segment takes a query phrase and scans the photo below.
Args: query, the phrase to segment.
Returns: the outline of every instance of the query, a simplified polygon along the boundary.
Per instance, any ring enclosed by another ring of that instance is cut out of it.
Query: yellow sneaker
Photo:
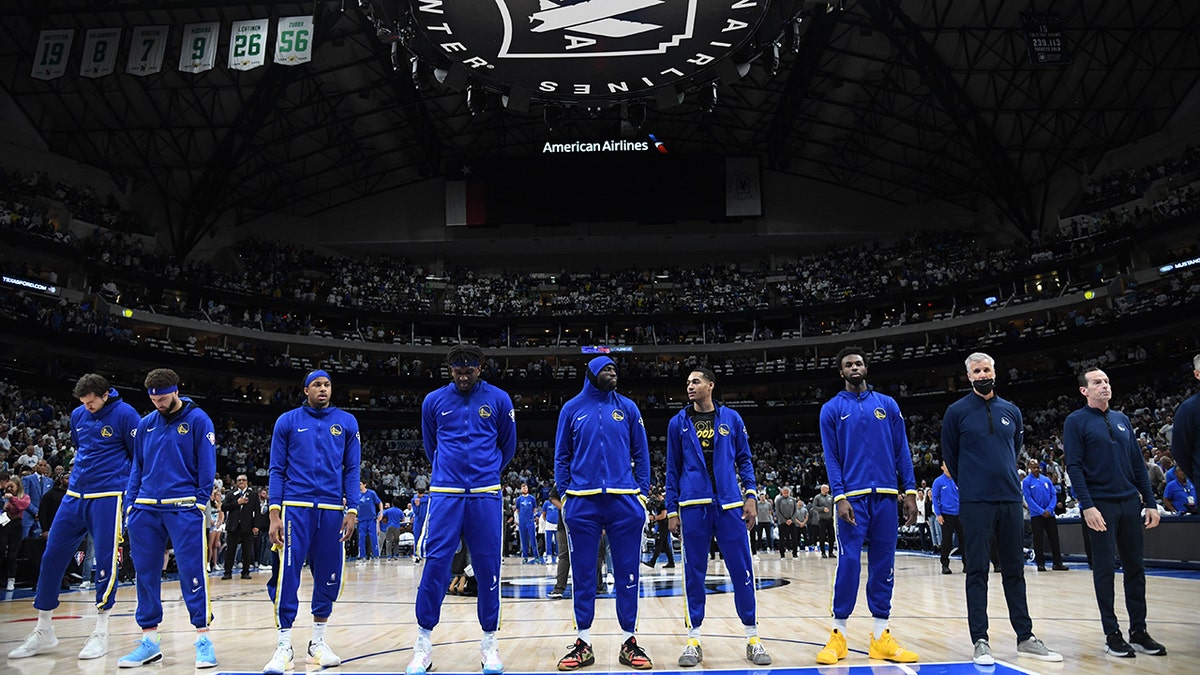
[[[832,629],[830,638],[824,648],[818,652],[816,659],[818,664],[829,665],[835,664],[840,660],[848,657],[848,651],[847,642],[843,634],[838,629]]]
[[[900,646],[890,633],[886,628],[880,639],[876,640],[872,632],[869,649],[869,658],[889,661],[899,663],[912,663],[918,661],[918,655],[914,652],[907,650]]]

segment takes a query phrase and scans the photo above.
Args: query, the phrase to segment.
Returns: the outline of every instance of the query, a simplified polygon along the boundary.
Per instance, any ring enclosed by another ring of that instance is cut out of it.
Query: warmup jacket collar
[[[742,507],[746,498],[757,498],[756,486],[745,424],[739,413],[714,400],[713,423],[713,475],[716,482],[714,495],[704,463],[705,458],[695,431],[690,413],[694,406],[689,405],[680,410],[669,423],[668,436],[668,468],[665,495],[665,506],[670,516],[678,515],[680,507],[716,502],[722,510]]]
[[[110,388],[107,393],[108,398],[103,407],[94,413],[89,412],[87,413],[97,420],[106,418],[115,410],[119,408],[119,404],[124,402],[115,388]]]
[[[189,410],[196,406],[190,398],[181,396],[180,400],[182,403],[180,409],[172,413],[163,413],[156,409],[155,414],[166,423],[170,423],[176,419],[180,418],[186,415]]]

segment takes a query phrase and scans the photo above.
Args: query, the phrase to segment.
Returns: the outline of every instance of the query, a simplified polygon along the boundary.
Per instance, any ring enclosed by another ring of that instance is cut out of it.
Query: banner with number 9
[[[185,25],[180,48],[179,71],[195,74],[212,69],[215,63],[215,57],[219,39],[220,25],[217,21]]]

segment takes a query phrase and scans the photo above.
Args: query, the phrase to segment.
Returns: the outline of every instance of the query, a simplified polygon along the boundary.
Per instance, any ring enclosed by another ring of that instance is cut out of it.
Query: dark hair
[[[1094,368],[1088,368],[1082,371],[1078,375],[1078,383],[1080,387],[1087,387],[1089,382],[1087,375],[1092,372],[1100,371],[1102,369],[1092,367]]]
[[[448,352],[446,358],[446,362],[452,366],[455,363],[469,363],[476,362],[482,365],[484,358],[483,352],[478,346],[460,343],[451,347]]]
[[[715,384],[715,377],[714,373],[710,368],[703,366],[696,366],[691,368],[690,372],[699,372],[703,378]]]
[[[864,366],[869,365],[867,355],[863,349],[856,345],[851,345],[843,348],[835,355],[836,367],[840,370],[842,366],[842,361],[846,356],[853,355],[858,355],[862,357]]]
[[[94,373],[88,373],[79,378],[73,389],[72,394],[74,398],[78,399],[90,394],[100,397],[107,393],[110,388],[108,381],[101,375]]]
[[[174,370],[163,368],[159,368],[150,371],[145,378],[144,385],[147,389],[158,388],[178,385],[180,381],[178,374]]]

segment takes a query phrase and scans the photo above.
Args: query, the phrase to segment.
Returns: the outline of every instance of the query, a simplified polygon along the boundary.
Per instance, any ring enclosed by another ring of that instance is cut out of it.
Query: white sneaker
[[[15,590],[15,580],[11,578],[7,579],[6,590],[11,591]]]
[[[319,642],[314,642],[310,641],[308,647],[306,659],[306,663],[326,667],[332,667],[340,665],[341,660],[323,641]]]
[[[405,672],[406,675],[424,675],[433,669],[433,665],[431,653],[431,646],[428,644],[422,644],[418,643],[413,652],[413,656],[410,662],[406,667]]]
[[[271,659],[264,667],[262,672],[266,675],[281,675],[286,672],[294,670],[294,652],[290,645],[279,644],[276,649]]]
[[[504,671],[502,662],[496,646],[493,645],[486,648],[481,649],[481,661],[482,671],[484,675],[501,675]]]
[[[57,646],[58,640],[52,627],[46,630],[36,629],[31,632],[22,644],[8,653],[8,658],[15,659],[31,657]]]
[[[78,590],[83,591],[87,591],[93,589],[94,587],[93,583],[89,581],[83,581],[78,585]]]
[[[84,646],[77,656],[81,660],[90,660],[100,658],[104,656],[108,653],[108,634],[104,632],[93,632],[87,640]]]

